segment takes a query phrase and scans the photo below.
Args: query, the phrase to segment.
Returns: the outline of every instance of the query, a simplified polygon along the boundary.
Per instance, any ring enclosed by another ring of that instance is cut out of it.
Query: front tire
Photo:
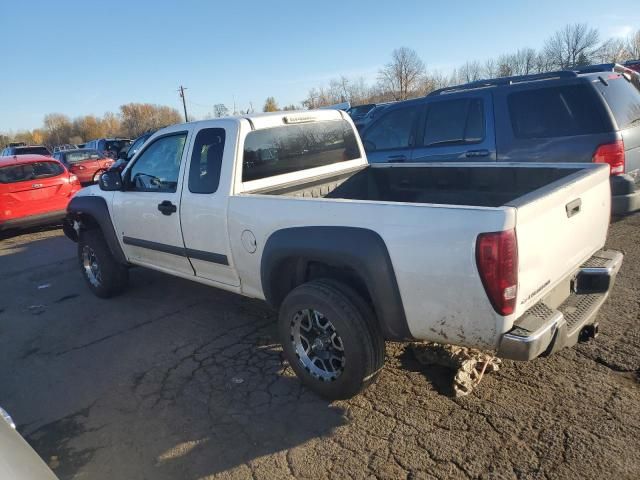
[[[360,392],[375,380],[384,363],[384,341],[371,311],[354,290],[338,282],[320,279],[296,287],[285,299],[279,311],[279,332],[285,356],[296,374],[306,386],[321,396],[331,400],[351,398]]]
[[[89,288],[95,295],[101,298],[108,298],[123,292],[126,288],[128,284],[128,268],[115,260],[100,230],[96,229],[81,231],[78,243],[78,258],[81,270]]]

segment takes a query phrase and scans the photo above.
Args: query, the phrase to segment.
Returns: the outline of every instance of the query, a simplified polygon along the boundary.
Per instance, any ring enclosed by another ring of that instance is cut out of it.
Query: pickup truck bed
[[[437,204],[494,207],[505,205],[522,196],[581,170],[573,165],[567,168],[562,168],[546,165],[535,168],[524,168],[506,164],[481,165],[467,164],[463,166],[437,166],[430,164],[426,169],[424,165],[406,165],[399,166],[377,165],[357,169],[353,171],[324,178],[318,178],[306,183],[260,190],[252,193],[301,197]]]

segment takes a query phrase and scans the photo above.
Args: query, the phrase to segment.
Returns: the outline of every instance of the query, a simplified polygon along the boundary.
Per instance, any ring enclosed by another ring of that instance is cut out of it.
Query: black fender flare
[[[75,196],[70,201],[67,208],[67,215],[63,225],[63,230],[67,237],[74,241],[78,241],[77,234],[73,227],[73,222],[84,218],[89,217],[95,222],[102,232],[104,238],[110,250],[114,257],[118,262],[126,265],[128,262],[119,242],[110,216],[107,204],[104,198],[97,196]]]
[[[309,226],[288,228],[276,231],[266,241],[261,260],[261,279],[263,292],[268,303],[277,308],[284,298],[282,289],[277,287],[282,284],[282,266],[289,260],[302,259],[313,262],[320,262],[331,266],[346,267],[354,271],[365,284],[370,295],[384,337],[389,340],[406,340],[412,338],[408,325],[393,266],[385,243],[378,233],[366,228],[326,226]]]

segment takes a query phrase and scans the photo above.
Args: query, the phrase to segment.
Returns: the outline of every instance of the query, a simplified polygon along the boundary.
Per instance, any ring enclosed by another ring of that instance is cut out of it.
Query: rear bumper
[[[613,215],[623,215],[640,210],[640,185],[636,182],[639,180],[628,174],[611,176],[612,204],[612,211]]]
[[[65,209],[60,211],[55,211],[42,214],[27,216],[14,219],[0,220],[0,231],[18,228],[24,228],[53,223],[60,221],[67,215]]]
[[[586,326],[594,325],[596,315],[609,294],[622,263],[623,257],[622,253],[611,250],[600,250],[581,266],[571,282],[572,290],[569,296],[556,308],[552,308],[542,300],[531,308],[515,322],[514,328],[502,336],[498,350],[498,357],[522,361],[531,360],[543,354],[550,354],[562,348],[575,345]]]

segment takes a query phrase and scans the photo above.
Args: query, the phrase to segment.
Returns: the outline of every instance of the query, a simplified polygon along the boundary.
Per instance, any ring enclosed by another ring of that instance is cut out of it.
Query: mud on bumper
[[[600,308],[608,296],[624,258],[621,252],[610,250],[600,250],[582,265],[571,280],[571,293],[558,307],[552,308],[543,300],[532,307],[515,322],[513,328],[502,336],[498,350],[498,357],[526,361],[544,354],[548,355],[564,347],[570,347],[577,343],[581,334],[596,333],[595,318]]]

